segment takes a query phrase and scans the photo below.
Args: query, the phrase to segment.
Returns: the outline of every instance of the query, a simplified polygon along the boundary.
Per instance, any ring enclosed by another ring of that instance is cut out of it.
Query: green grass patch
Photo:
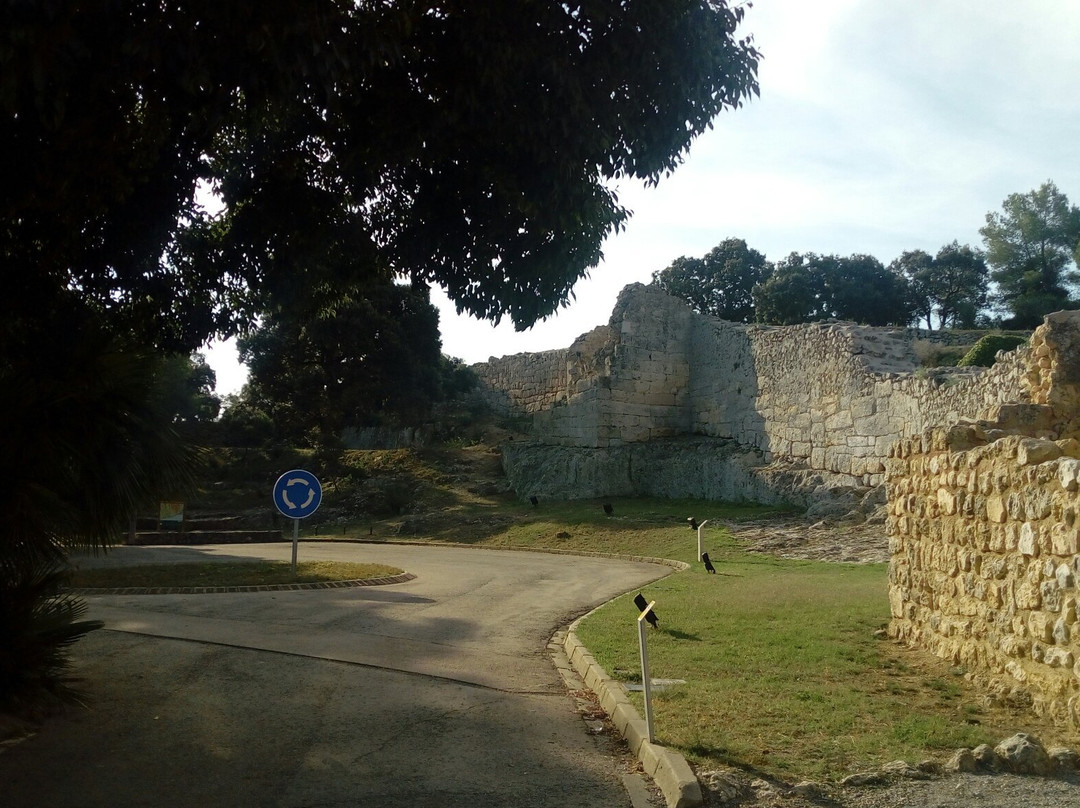
[[[658,743],[677,748],[702,767],[728,766],[785,777],[833,780],[876,764],[903,758],[915,762],[944,750],[1000,740],[955,712],[963,679],[925,681],[894,659],[895,647],[873,636],[888,620],[886,566],[810,563],[744,555],[729,546],[720,556],[717,575],[707,575],[698,568],[662,580],[642,590],[647,600],[655,600],[661,629],[648,632],[651,677],[687,680],[687,684],[654,694],[653,709]],[[631,592],[600,609],[581,624],[578,635],[606,670],[619,680],[640,683],[640,661]],[[639,711],[643,711],[642,696],[634,692]]]
[[[401,574],[402,569],[376,564],[318,561],[301,561],[297,563],[297,572],[294,578],[291,562],[262,561],[246,562],[231,562],[167,564],[112,568],[74,570],[69,585],[76,588],[156,587],[214,587],[271,585],[369,579]]]

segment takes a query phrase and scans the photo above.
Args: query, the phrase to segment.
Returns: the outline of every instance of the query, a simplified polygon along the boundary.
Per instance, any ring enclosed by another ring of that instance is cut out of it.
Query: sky
[[[951,241],[983,247],[979,229],[1010,193],[1028,193],[1050,179],[1075,204],[1080,204],[1080,2],[1072,0],[753,0],[737,35],[752,37],[763,58],[759,66],[760,97],[715,118],[713,129],[695,140],[682,166],[652,189],[636,182],[617,185],[620,202],[634,212],[625,229],[604,242],[604,260],[577,284],[568,306],[525,332],[459,315],[439,288],[431,296],[440,311],[443,352],[471,364],[504,355],[567,347],[580,335],[608,321],[619,292],[629,283],[646,283],[679,256],[701,257],[726,238],[741,238],[773,262],[795,252],[874,255],[886,265],[906,250],[921,249],[932,254]],[[230,344],[214,344],[207,352],[221,394],[237,392],[245,375]]]

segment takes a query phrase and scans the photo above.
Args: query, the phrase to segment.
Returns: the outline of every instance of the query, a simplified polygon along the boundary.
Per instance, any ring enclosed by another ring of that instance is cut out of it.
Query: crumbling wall
[[[634,285],[623,290],[609,323],[585,335],[566,351],[518,355],[473,366],[505,411],[530,415],[534,444],[595,450],[688,436],[704,436],[735,443],[758,458],[759,467],[779,465],[814,472],[803,475],[809,490],[821,485],[872,488],[882,486],[889,447],[897,438],[918,434],[930,426],[985,413],[990,406],[1022,397],[1025,366],[1018,353],[989,369],[952,369],[927,373],[917,372],[913,330],[872,328],[843,323],[772,327],[734,324],[698,314],[657,287]],[[585,478],[567,475],[562,496],[599,496],[608,494],[604,473]],[[691,496],[701,486],[688,479],[686,490],[673,496]],[[589,458],[610,465],[603,453],[590,452]]]
[[[998,696],[1031,703],[1037,711],[1075,729],[1080,727],[1080,636],[1077,583],[1080,574],[1080,446],[1077,417],[1080,412],[1080,312],[1051,314],[1033,336],[1023,376],[1029,404],[1009,404],[995,408],[986,419],[960,422],[899,441],[891,451],[888,466],[891,636],[923,647],[965,669],[974,680]]]

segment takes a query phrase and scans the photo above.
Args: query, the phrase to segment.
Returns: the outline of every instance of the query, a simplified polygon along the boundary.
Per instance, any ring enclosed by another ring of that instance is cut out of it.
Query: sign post
[[[703,550],[703,545],[702,532],[705,525],[708,524],[708,520],[701,522],[697,530],[697,557],[700,562],[702,560]]]
[[[321,484],[313,474],[305,470],[295,469],[286,472],[277,479],[273,491],[273,501],[278,510],[285,516],[293,519],[292,572],[295,579],[297,563],[299,522],[316,511],[321,503],[322,493]]]
[[[651,704],[651,683],[649,672],[646,634],[644,625],[646,617],[655,604],[652,600],[640,614],[637,620],[640,652],[645,712],[649,743],[654,743],[654,734]]]

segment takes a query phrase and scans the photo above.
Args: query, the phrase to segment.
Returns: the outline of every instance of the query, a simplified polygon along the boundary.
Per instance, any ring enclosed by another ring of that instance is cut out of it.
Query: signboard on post
[[[642,610],[637,620],[644,700],[645,715],[647,730],[647,740],[651,743],[655,742],[654,738],[653,717],[651,705],[651,687],[652,683],[650,678],[647,645],[644,624],[655,605],[655,601],[651,601]],[[639,594],[638,598],[645,600]]]
[[[275,485],[273,491],[274,502],[279,511],[285,516],[296,519],[306,518],[315,512],[321,504],[322,492],[321,484],[313,474],[305,470],[293,469],[280,476]]]
[[[165,529],[182,530],[184,518],[184,502],[179,502],[171,501],[169,502],[160,502],[159,513],[159,529]]]
[[[321,484],[313,474],[305,470],[295,469],[282,474],[274,485],[273,500],[276,507],[282,514],[293,519],[292,569],[294,578],[296,574],[299,521],[315,512],[321,503],[322,495]]]

